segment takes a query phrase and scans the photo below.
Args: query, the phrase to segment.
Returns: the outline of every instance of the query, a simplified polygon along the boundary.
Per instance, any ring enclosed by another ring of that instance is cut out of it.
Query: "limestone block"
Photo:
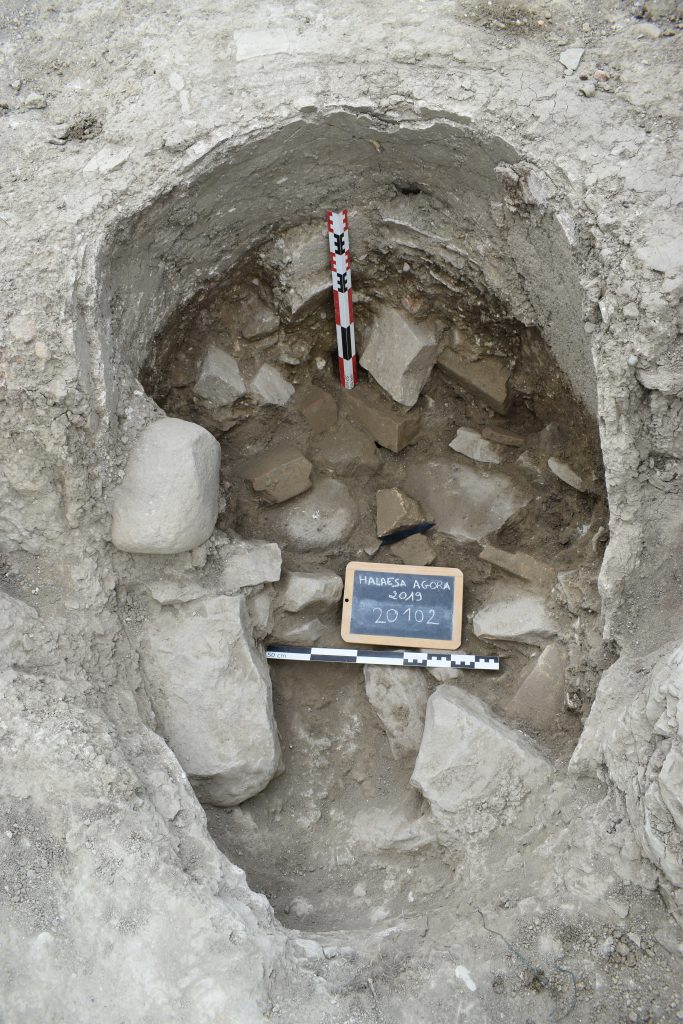
[[[429,697],[423,736],[411,781],[430,802],[432,811],[437,819],[457,829],[461,824],[478,827],[483,831],[491,830],[499,821],[495,816],[470,816],[474,805],[491,799],[502,811],[507,804],[516,803],[544,782],[550,772],[550,766],[526,737],[499,721],[482,701],[451,684],[443,684]]]
[[[422,736],[428,695],[427,679],[423,671],[416,668],[404,668],[378,665],[364,667],[365,688],[368,698],[378,715],[388,739],[392,755],[397,759],[418,750]]]
[[[495,589],[487,604],[476,613],[473,622],[473,630],[476,636],[484,639],[517,641],[541,646],[544,640],[557,635],[558,626],[550,614],[542,597],[534,593],[518,588],[501,586]]]
[[[261,366],[251,381],[248,389],[259,405],[266,405],[285,406],[295,393],[294,388],[275,367],[267,363]]]
[[[315,433],[321,433],[331,428],[337,421],[337,405],[333,397],[326,391],[314,385],[308,385],[296,390],[295,406],[303,416],[311,429]]]
[[[289,546],[294,551],[305,552],[332,548],[343,541],[350,535],[358,520],[358,507],[347,487],[339,481],[327,479],[319,482],[304,496],[294,498],[285,505],[268,510],[266,514],[270,535],[280,540],[283,546]]]
[[[237,362],[230,354],[215,346],[210,346],[202,363],[199,377],[194,387],[194,393],[215,407],[228,407],[233,405],[236,400],[245,394],[246,388]]]
[[[522,552],[507,552],[490,545],[486,545],[479,554],[480,559],[513,575],[544,587],[551,587],[557,578],[556,571],[553,567],[530,555]]]
[[[464,390],[479,398],[486,404],[497,412],[503,414],[507,411],[511,398],[509,388],[511,372],[500,359],[492,357],[485,357],[475,361],[469,361],[451,349],[445,349],[438,357],[437,363],[447,377]]]
[[[160,730],[185,770],[201,800],[221,806],[233,806],[263,790],[277,769],[280,757],[276,725],[273,717],[270,679],[265,659],[254,647],[244,596],[218,596],[160,609],[148,621],[141,648],[142,663]]]
[[[345,394],[344,399],[349,414],[379,445],[397,453],[415,440],[420,429],[421,421],[419,413],[412,411],[408,413],[398,409],[374,395],[368,390],[360,386]]]
[[[310,476],[312,465],[299,450],[289,445],[278,445],[242,463],[239,468],[240,475],[251,483],[254,490],[267,501],[274,504],[285,501],[309,489],[311,485]]]
[[[428,538],[423,534],[418,534],[407,538],[391,546],[391,551],[406,565],[426,566],[435,562],[436,554]]]
[[[330,608],[336,606],[340,599],[343,591],[343,580],[333,572],[322,571],[320,572],[292,572],[287,575],[280,597],[283,609],[287,612],[293,613],[316,606]]]
[[[276,582],[280,579],[282,558],[279,546],[275,543],[258,540],[245,540],[236,537],[231,539],[222,534],[217,542],[216,558],[220,568],[219,582],[222,593],[233,594],[246,587],[253,587],[268,583]]]
[[[502,458],[502,452],[499,446],[484,438],[477,430],[462,427],[457,430],[456,435],[449,444],[450,448],[456,452],[465,456],[473,461],[496,464],[500,463]]]
[[[181,419],[165,418],[151,423],[139,435],[130,454],[123,482],[115,493],[113,503],[112,542],[119,549],[130,552],[154,554],[172,554],[187,551],[204,543],[212,533],[218,515],[219,475],[221,452],[220,445],[210,433],[199,425]]]
[[[579,492],[586,493],[590,491],[591,487],[589,482],[583,480],[568,464],[552,457],[547,460],[547,464],[552,473],[559,479],[566,484]]]
[[[555,725],[557,718],[564,712],[565,681],[568,659],[564,647],[557,643],[550,643],[543,651],[524,676],[510,706],[510,712],[518,721],[530,729],[537,728],[543,730],[551,729]]]
[[[382,537],[403,527],[413,526],[423,521],[423,515],[417,502],[412,498],[404,494],[397,488],[389,488],[377,490],[376,505],[377,537]]]
[[[397,310],[384,307],[373,322],[360,360],[361,364],[393,399],[403,405],[411,407],[416,403],[423,388],[430,375],[437,356],[437,345],[433,326],[429,326],[416,322]]]

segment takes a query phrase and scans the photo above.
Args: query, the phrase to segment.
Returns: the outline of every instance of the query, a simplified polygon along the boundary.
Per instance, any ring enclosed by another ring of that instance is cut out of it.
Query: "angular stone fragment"
[[[303,497],[296,497],[285,505],[268,511],[267,517],[270,535],[280,539],[283,545],[288,545],[295,551],[303,552],[328,549],[345,540],[358,522],[358,508],[347,487],[338,481],[324,480],[319,482]]]
[[[451,449],[474,461],[497,464],[501,462],[502,454],[501,449],[493,443],[487,440],[477,431],[470,428],[462,427],[457,430],[455,438],[448,444]]]
[[[419,750],[423,731],[428,692],[426,676],[420,669],[385,666],[364,666],[364,673],[366,694],[378,715],[388,739],[392,755],[396,759]]]
[[[534,593],[511,587],[496,587],[488,603],[475,614],[473,622],[473,631],[477,637],[494,640],[512,640],[541,646],[544,640],[557,635],[558,628],[547,608],[543,598]]]
[[[374,320],[360,360],[361,364],[393,399],[401,404],[411,407],[417,402],[421,391],[430,375],[437,356],[437,347],[434,329],[413,320],[397,310],[385,307]]]
[[[316,617],[310,618],[294,617],[286,615],[279,615],[276,620],[272,630],[271,638],[284,644],[298,644],[310,646],[315,644],[322,634],[324,627],[321,621]]]
[[[379,445],[397,453],[415,440],[422,424],[420,414],[414,411],[408,412],[400,410],[375,396],[368,390],[362,387],[357,387],[343,396],[350,416],[370,434]]]
[[[236,400],[245,394],[246,388],[237,362],[230,354],[215,346],[210,346],[202,363],[199,377],[194,387],[194,393],[215,407],[228,407],[233,405]]]
[[[265,363],[258,371],[249,385],[249,391],[260,405],[272,405],[283,406],[287,404],[294,394],[294,388],[274,366]]]
[[[550,643],[544,650],[525,675],[522,680],[509,709],[512,715],[528,728],[546,730],[553,727],[557,718],[564,712],[565,676],[567,668],[567,655],[565,650],[559,643]]]
[[[337,405],[333,397],[326,391],[314,385],[309,385],[297,390],[295,403],[298,410],[305,418],[309,426],[314,433],[321,433],[332,427],[337,421]]]
[[[486,404],[497,412],[503,414],[507,411],[511,398],[509,387],[511,372],[502,361],[494,357],[484,357],[476,361],[470,362],[451,349],[445,349],[438,357],[437,364],[447,376],[461,388],[481,399]]]
[[[311,485],[310,476],[312,465],[299,450],[289,445],[278,445],[242,463],[239,468],[240,475],[249,481],[256,492],[268,502],[275,504],[285,501],[309,489]]]
[[[159,554],[173,554],[187,551],[204,543],[212,533],[218,514],[219,480],[221,449],[215,438],[201,426],[181,419],[163,418],[148,425],[139,435],[130,454],[123,481],[113,496],[112,543],[121,550],[138,553]]]
[[[397,488],[389,488],[377,491],[376,508],[377,536],[382,537],[403,527],[412,526],[420,523],[423,519],[422,513],[418,504],[414,499],[404,494]]]
[[[363,431],[355,427],[346,420],[339,421],[334,430],[329,430],[319,441],[311,453],[316,465],[333,470],[335,474],[344,475],[351,473],[356,476],[359,470],[371,470],[377,468],[380,463],[380,456],[373,440]]]
[[[286,612],[293,613],[316,606],[331,608],[339,602],[343,589],[343,580],[333,572],[322,571],[320,572],[292,572],[287,575],[280,596],[282,607]]]
[[[550,772],[550,766],[526,737],[498,721],[482,701],[452,685],[444,684],[433,693],[428,701],[424,732],[411,781],[430,802],[433,814],[440,822],[456,832],[461,828],[484,833],[495,828],[506,805],[519,803],[524,796],[544,783]],[[477,806],[488,800],[494,800],[497,813],[493,815],[479,812]]]
[[[561,52],[559,58],[560,61],[565,68],[570,71],[576,71],[584,54],[584,49],[579,47],[569,47]]]
[[[499,529],[511,516],[528,502],[530,497],[521,493],[508,477],[494,471],[486,472],[452,462],[440,462],[434,461],[411,466],[406,474],[406,484],[412,493],[419,494],[428,519],[435,522],[437,531],[448,534],[461,542],[481,540]]]
[[[556,571],[549,565],[527,554],[520,552],[510,553],[487,544],[478,555],[480,559],[513,575],[542,586],[552,586],[557,576]]]
[[[391,551],[400,558],[403,563],[407,565],[411,565],[424,566],[432,564],[435,560],[436,556],[435,552],[427,537],[423,534],[418,534],[410,537],[391,546]]]
[[[547,464],[552,473],[559,479],[566,484],[579,492],[586,493],[590,491],[591,487],[589,483],[584,481],[569,465],[553,457],[547,459]]]
[[[252,292],[241,297],[238,305],[228,322],[229,327],[238,331],[245,340],[252,341],[266,337],[277,331],[280,325],[279,318],[273,309],[256,294]]]
[[[497,444],[514,447],[524,447],[527,442],[527,438],[514,432],[498,427],[484,427],[481,432],[483,437]]]
[[[284,301],[292,318],[301,318],[310,312],[330,296],[329,254],[326,237],[321,236],[318,225],[308,224],[298,226],[287,231],[282,238],[282,250],[286,255],[286,262],[279,274],[284,290]]]
[[[142,663],[160,731],[186,771],[201,801],[229,807],[246,800],[264,788],[277,770],[280,753],[272,706],[270,679],[265,659],[254,647],[244,596],[219,596],[161,609],[147,623],[141,651]]]
[[[245,587],[252,587],[280,580],[282,559],[280,549],[276,543],[258,540],[244,540],[240,538],[229,539],[223,535],[220,539],[216,554],[217,560],[220,566],[220,586],[224,593],[233,594]]]

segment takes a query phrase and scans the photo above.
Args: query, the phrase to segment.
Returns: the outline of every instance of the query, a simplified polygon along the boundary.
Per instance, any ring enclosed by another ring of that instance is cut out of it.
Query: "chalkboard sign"
[[[452,650],[458,648],[461,642],[463,579],[460,569],[357,562],[350,562],[346,570],[341,636],[345,641],[385,645]]]

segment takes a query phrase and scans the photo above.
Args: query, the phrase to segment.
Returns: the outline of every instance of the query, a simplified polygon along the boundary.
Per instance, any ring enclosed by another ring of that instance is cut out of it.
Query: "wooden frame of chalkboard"
[[[347,642],[448,650],[456,650],[461,644],[463,599],[463,575],[460,569],[434,566],[430,567],[362,562],[350,562],[346,568],[341,631],[342,639]]]

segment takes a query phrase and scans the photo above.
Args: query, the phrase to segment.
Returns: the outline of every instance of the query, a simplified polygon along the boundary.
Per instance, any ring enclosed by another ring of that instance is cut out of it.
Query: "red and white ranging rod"
[[[358,381],[353,315],[351,271],[349,245],[348,214],[347,209],[340,212],[327,211],[327,220],[337,340],[340,381],[343,388],[351,390]]]

